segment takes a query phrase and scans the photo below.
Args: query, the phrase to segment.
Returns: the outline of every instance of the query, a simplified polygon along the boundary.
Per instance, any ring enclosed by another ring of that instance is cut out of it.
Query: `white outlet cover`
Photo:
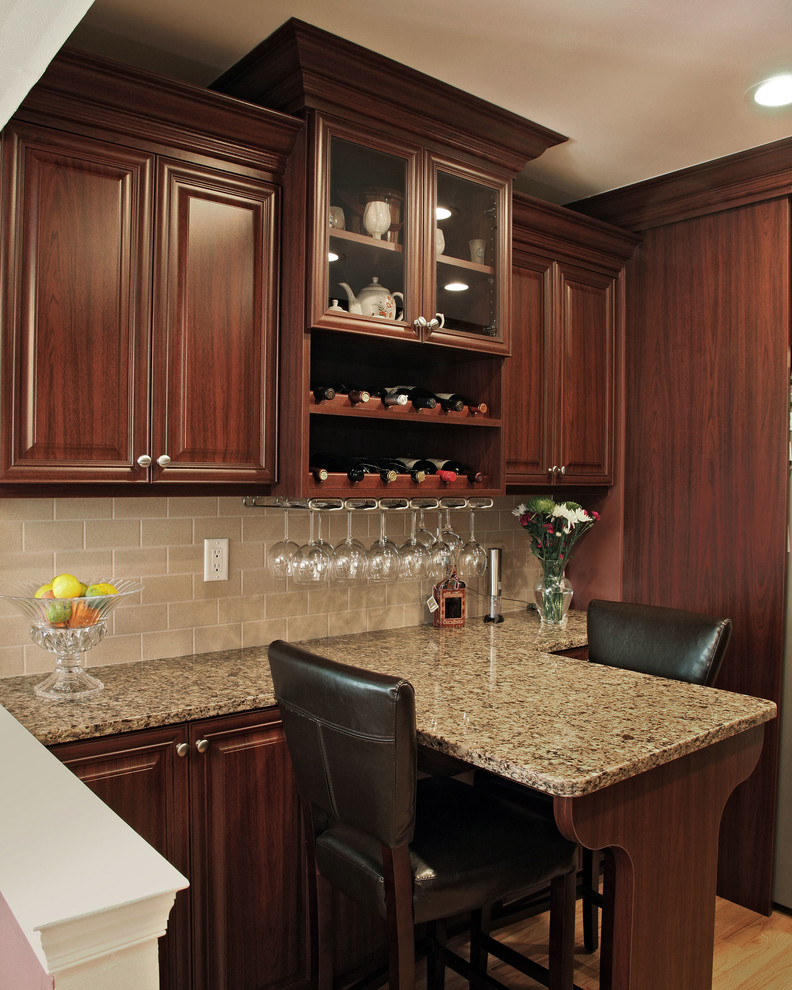
[[[228,580],[229,538],[204,539],[204,581],[224,581]]]

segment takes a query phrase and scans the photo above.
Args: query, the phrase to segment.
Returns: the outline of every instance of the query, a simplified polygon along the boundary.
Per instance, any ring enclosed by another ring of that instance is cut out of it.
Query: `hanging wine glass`
[[[342,583],[352,583],[364,580],[366,576],[368,567],[368,559],[366,547],[359,540],[352,538],[352,511],[347,507],[347,538],[335,547],[334,579]]]
[[[272,546],[267,556],[267,566],[274,576],[281,578],[291,575],[292,562],[299,548],[297,543],[288,538],[288,507],[283,510],[284,524],[284,531],[283,538]]]
[[[474,522],[475,510],[471,506],[470,513],[471,518],[470,527],[470,538],[464,545],[459,553],[457,564],[459,576],[466,581],[484,574],[487,567],[487,554],[485,550],[477,541],[475,535]]]
[[[438,516],[436,537],[430,549],[430,556],[429,575],[437,584],[449,576],[454,569],[455,563],[453,552],[441,537],[442,521],[442,511],[438,509]]]
[[[333,557],[329,544],[322,540],[321,533],[321,515],[320,511],[310,510],[309,515],[310,530],[308,543],[299,548],[292,562],[292,577],[297,584],[304,586],[326,583],[331,576],[333,565]],[[318,531],[318,539],[314,535],[314,520],[316,516]]]
[[[411,523],[410,536],[400,549],[401,564],[400,577],[410,580],[422,580],[427,576],[431,557],[430,551],[418,541],[416,535],[416,512],[413,508],[411,515]]]
[[[380,505],[380,535],[370,548],[367,555],[368,561],[368,578],[369,582],[382,583],[393,580],[399,576],[401,561],[399,550],[393,542],[387,539],[385,529],[385,511]]]
[[[424,507],[419,508],[418,527],[416,533],[416,538],[417,542],[426,548],[431,548],[435,540],[435,536],[426,528],[424,518]]]
[[[462,538],[457,534],[452,525],[450,519],[450,507],[446,506],[444,508],[445,519],[440,538],[450,549],[456,563],[463,544]]]

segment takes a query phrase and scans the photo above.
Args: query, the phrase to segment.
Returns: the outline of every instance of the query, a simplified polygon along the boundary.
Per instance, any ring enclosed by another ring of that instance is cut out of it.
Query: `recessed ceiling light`
[[[769,78],[760,83],[751,90],[754,101],[763,107],[780,107],[792,104],[792,73],[784,73]]]
[[[437,221],[448,219],[452,215],[452,211],[448,208],[440,206],[436,207],[436,219]]]
[[[469,287],[466,283],[459,281],[457,282],[452,282],[445,284],[444,288],[446,291],[457,292],[467,291]]]
[[[332,251],[328,251],[328,261],[331,263],[339,260],[339,255]]]

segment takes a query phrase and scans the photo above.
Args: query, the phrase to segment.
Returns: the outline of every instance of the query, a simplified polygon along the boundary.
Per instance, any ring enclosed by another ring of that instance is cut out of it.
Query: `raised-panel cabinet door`
[[[513,313],[511,343],[513,352],[504,365],[504,402],[503,423],[507,484],[540,484],[548,482],[553,428],[552,348],[548,346],[548,335],[551,331],[553,266],[551,261],[521,257],[514,265],[512,284]]]
[[[150,267],[151,155],[116,145],[23,123],[13,123],[3,131],[2,332],[2,446],[0,452],[1,481],[147,481],[148,473],[135,459],[146,452]]]
[[[557,346],[559,362],[555,379],[557,405],[556,462],[565,471],[561,479],[565,484],[587,483],[612,484],[613,465],[615,342],[615,279],[607,275],[560,265],[559,270],[560,335]]]
[[[301,988],[309,986],[304,863],[300,814],[291,762],[276,710],[211,719],[191,724],[191,772],[193,819],[193,861],[195,872],[195,990],[259,990],[264,987]]]
[[[152,479],[170,481],[275,481],[276,387],[277,190],[274,186],[230,174],[163,159],[158,164],[158,202],[154,278]]]
[[[189,860],[188,784],[187,762],[178,755],[177,747],[186,743],[187,735],[185,726],[172,726],[160,729],[143,730],[125,735],[87,740],[52,747],[53,753],[99,797],[143,838],[192,881]],[[160,982],[162,990],[189,990],[191,983],[191,940],[190,893],[189,889],[178,892],[169,918],[167,934],[159,940]]]

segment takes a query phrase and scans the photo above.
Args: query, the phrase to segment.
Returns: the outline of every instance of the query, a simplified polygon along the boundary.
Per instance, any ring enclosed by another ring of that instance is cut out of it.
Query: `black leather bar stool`
[[[601,600],[591,600],[587,612],[588,659],[592,662],[706,686],[714,686],[732,631],[731,619],[715,618],[695,612],[659,606]],[[585,848],[582,852],[582,885],[584,944],[587,951],[594,951],[598,944],[598,909],[603,905],[599,889],[601,854]]]
[[[550,970],[539,975],[540,966],[523,958],[531,974],[555,990],[568,990],[573,986],[575,845],[564,839],[549,820],[447,776],[417,780],[414,692],[410,682],[331,661],[278,640],[268,648],[272,677],[304,812],[309,881],[316,882],[311,901],[312,985],[328,990],[333,986],[332,926],[327,917],[331,886],[387,920],[389,947],[389,980],[391,988],[413,988],[415,977],[414,926],[469,912],[529,886],[550,883],[556,902],[551,918]],[[442,987],[444,967],[448,965],[479,985],[497,985],[489,976],[474,973],[474,966],[447,948],[441,936],[432,940],[427,958],[427,983],[430,988]],[[477,955],[475,930],[472,962]]]
[[[708,686],[713,685],[720,669],[732,629],[731,620],[667,607],[592,599],[587,610],[588,657],[590,662]],[[593,850],[581,849],[581,883],[577,892],[583,903],[584,944],[586,951],[593,952],[598,946],[598,910],[603,901],[598,889],[602,854]],[[475,786],[502,799],[510,799],[520,806],[553,820],[552,802],[544,795],[482,771],[476,771]],[[495,928],[547,909],[547,896],[517,898],[509,904],[495,904],[489,926]]]

